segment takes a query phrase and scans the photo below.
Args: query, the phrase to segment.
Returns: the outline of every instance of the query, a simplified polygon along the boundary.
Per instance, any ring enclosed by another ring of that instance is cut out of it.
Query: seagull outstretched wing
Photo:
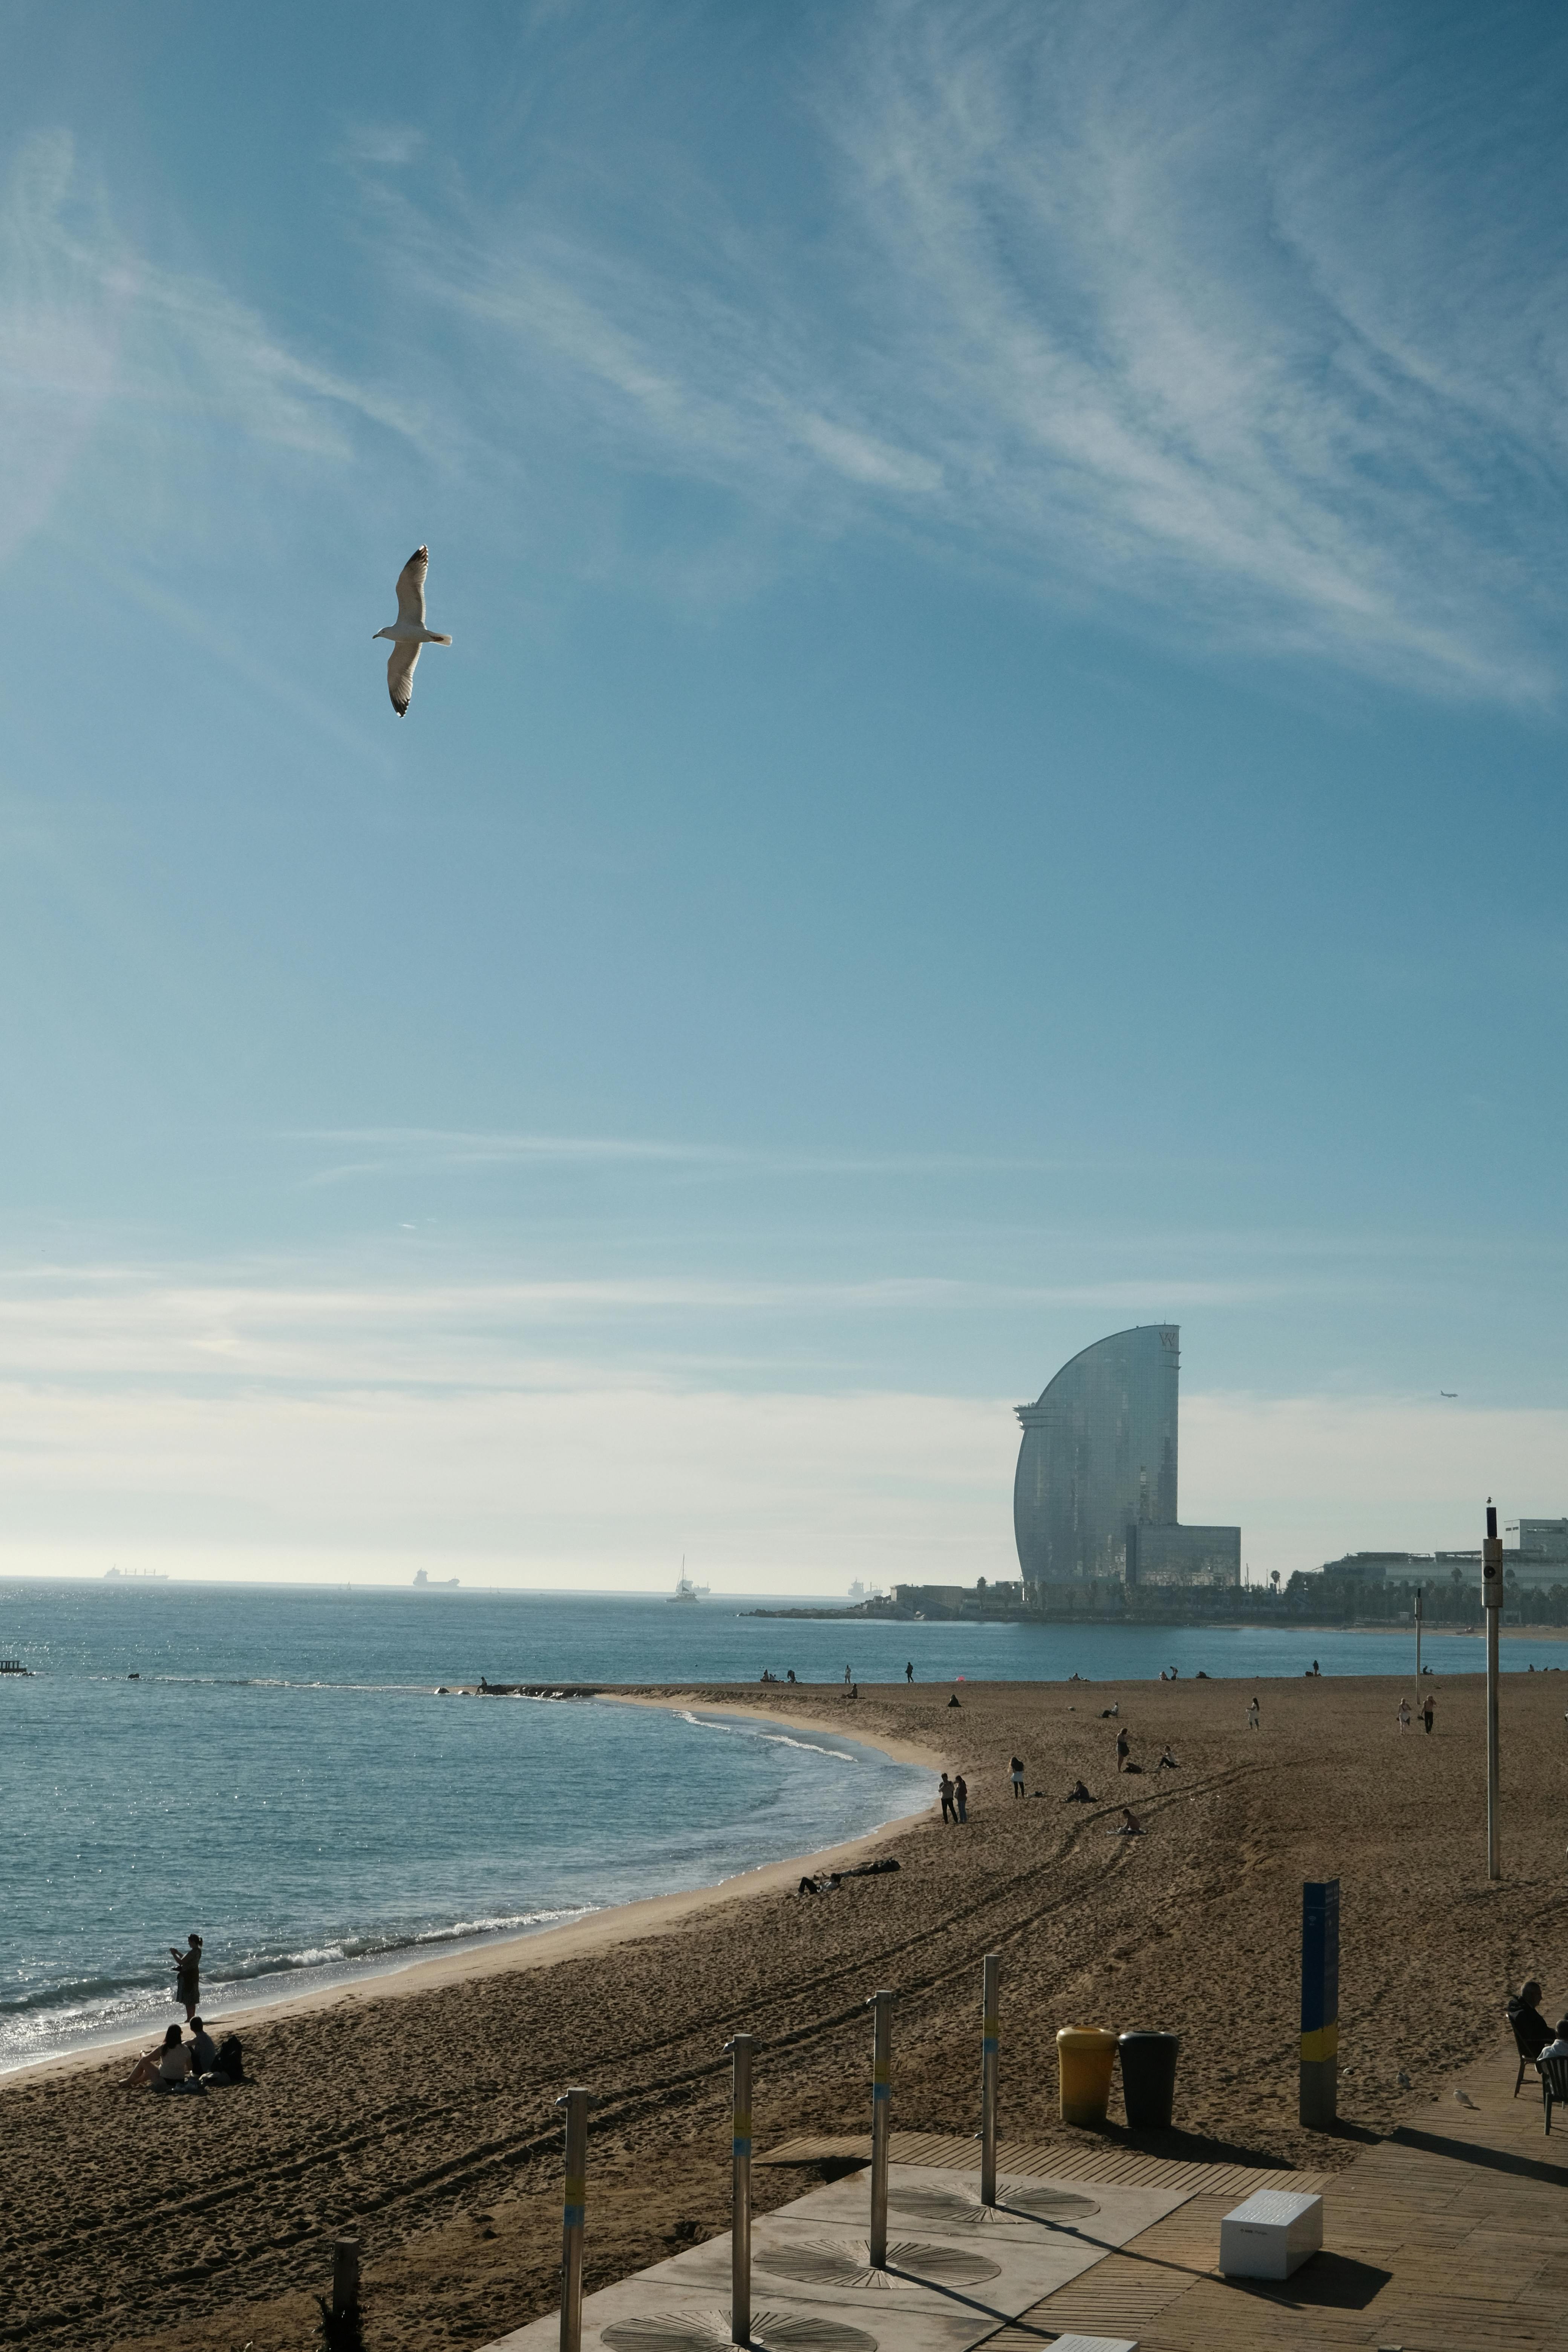
[[[411,699],[414,671],[421,650],[418,643],[400,642],[395,644],[387,664],[387,677],[390,698],[395,713],[400,719],[405,715]],[[399,596],[401,604],[404,583],[409,575],[406,570],[399,583]],[[424,598],[420,589],[420,603]]]
[[[410,556],[395,583],[399,625],[410,624],[423,627],[426,622],[425,583],[428,562],[428,548],[423,544]]]

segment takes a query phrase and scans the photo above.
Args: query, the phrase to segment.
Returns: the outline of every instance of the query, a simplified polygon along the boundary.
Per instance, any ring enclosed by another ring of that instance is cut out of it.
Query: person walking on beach
[[[944,1769],[939,1781],[939,1795],[941,1799],[943,1825],[952,1822],[955,1819],[953,1782]]]
[[[907,1685],[912,1685],[914,1675],[912,1661],[907,1663],[905,1671]]]
[[[1402,1735],[1408,1731],[1412,1717],[1411,1702],[1402,1697],[1397,1711],[1398,1731]]]
[[[1430,1735],[1433,1729],[1435,1701],[1435,1695],[1429,1692],[1423,1697],[1422,1713],[1426,1735]]]
[[[1125,1727],[1120,1727],[1117,1732],[1116,1748],[1117,1770],[1119,1774],[1122,1771],[1130,1753],[1130,1740]]]
[[[193,2020],[199,2006],[199,1976],[203,1940],[199,1934],[193,1933],[188,1936],[186,1950],[183,1952],[174,1947],[169,1948],[176,1970],[176,1998],[184,2007],[187,2024]]]
[[[962,1771],[955,1779],[953,1786],[953,1801],[958,1823],[963,1824],[966,1822],[967,1784]]]
[[[1010,1769],[1014,1799],[1025,1798],[1025,1766],[1022,1759],[1015,1754],[1011,1759]]]
[[[1260,1728],[1260,1710],[1258,1698],[1255,1695],[1248,1706],[1247,1721],[1249,1729],[1256,1731]]]
[[[843,1680],[846,1686],[850,1685],[852,1679],[851,1665],[847,1663],[844,1672]]]

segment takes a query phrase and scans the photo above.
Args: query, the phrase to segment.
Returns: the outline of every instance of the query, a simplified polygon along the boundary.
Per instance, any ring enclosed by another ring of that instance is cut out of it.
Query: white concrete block
[[[1322,2200],[1317,2194],[1261,2189],[1221,2220],[1219,2269],[1225,2275],[1278,2280],[1288,2278],[1322,2246]]]
[[[1049,2352],[1138,2352],[1138,2339],[1112,2338],[1073,2334],[1057,2337]]]

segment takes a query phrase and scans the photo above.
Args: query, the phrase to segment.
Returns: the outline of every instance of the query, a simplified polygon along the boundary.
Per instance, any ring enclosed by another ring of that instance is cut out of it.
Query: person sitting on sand
[[[1068,1802],[1093,1803],[1094,1800],[1080,1778],[1076,1782],[1064,1801]]]
[[[1122,1808],[1122,1819],[1111,1832],[1120,1836],[1140,1836],[1144,1833],[1142,1824],[1127,1806]]]
[[[1010,1770],[1014,1799],[1022,1799],[1025,1795],[1026,1767],[1022,1759],[1015,1755],[1011,1759]]]
[[[162,2090],[171,2090],[185,2083],[193,2072],[192,2048],[184,2042],[180,2026],[172,2023],[166,2031],[163,2043],[141,2060],[123,2086],[127,2088],[147,2085]]]
[[[947,1704],[950,1709],[959,1708],[961,1703],[955,1692],[950,1698]]]
[[[1179,1761],[1174,1757],[1169,1743],[1167,1743],[1159,1760],[1157,1769],[1161,1771],[1179,1769]]]
[[[953,1782],[944,1769],[940,1778],[938,1792],[941,1800],[943,1824],[951,1823],[955,1818],[953,1800]]]
[[[1521,2053],[1531,2061],[1539,2056],[1551,2038],[1551,2031],[1540,2012],[1542,1988],[1536,1980],[1531,1979],[1522,1986],[1518,1995],[1510,1997],[1504,2008]]]
[[[192,2019],[190,2049],[193,2073],[199,2076],[216,2070],[218,2063],[217,2047],[206,2031],[202,2018],[198,2015]]]
[[[199,1976],[203,1942],[200,1934],[191,1933],[188,1937],[186,1950],[183,1953],[176,1948],[169,1948],[176,1968],[176,1998],[185,2009],[187,2023],[193,2019],[199,2004]]]

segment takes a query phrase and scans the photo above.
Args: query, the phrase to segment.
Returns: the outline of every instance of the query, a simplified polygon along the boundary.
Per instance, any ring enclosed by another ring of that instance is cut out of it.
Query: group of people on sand
[[[147,2087],[158,2092],[198,2092],[243,2081],[243,2051],[238,2037],[231,2033],[216,2043],[198,2011],[203,1940],[198,1933],[188,1936],[186,1948],[168,1948],[175,1967],[175,1998],[184,2009],[189,2041],[178,2022],[168,2025],[161,2043],[140,2059],[122,2088]]]
[[[1426,1734],[1430,1735],[1433,1729],[1436,1696],[1434,1693],[1426,1692],[1421,1701],[1419,1709]],[[1396,1714],[1398,1731],[1402,1735],[1410,1729],[1412,1719],[1412,1706],[1409,1699],[1402,1697]]]
[[[962,1771],[952,1776],[945,1769],[940,1777],[939,1789],[943,1823],[965,1824],[967,1820],[968,1784]]]

